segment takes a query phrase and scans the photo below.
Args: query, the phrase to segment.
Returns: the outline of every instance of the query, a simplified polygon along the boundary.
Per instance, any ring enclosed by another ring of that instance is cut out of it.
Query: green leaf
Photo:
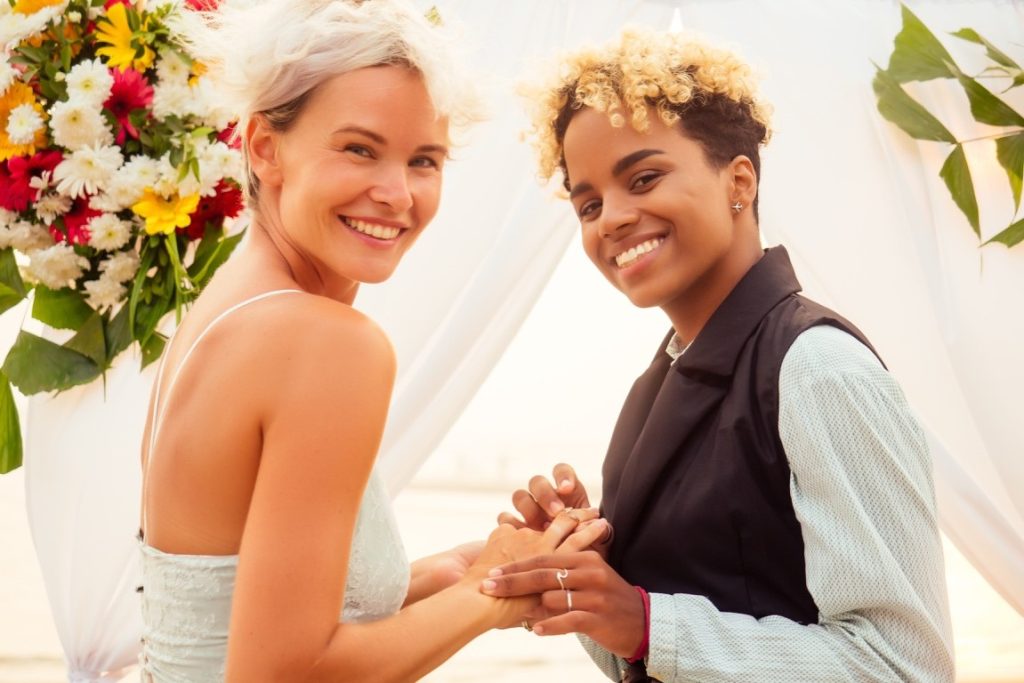
[[[36,287],[32,312],[34,318],[54,328],[61,329],[78,330],[94,313],[93,309],[86,303],[80,292],[66,288],[54,291],[40,284]]]
[[[979,210],[968,163],[962,145],[957,144],[942,167],[940,174],[947,186],[954,201],[967,218],[976,235],[980,236],[979,217]]]
[[[878,99],[878,109],[882,116],[899,127],[906,133],[915,139],[941,141],[956,144],[956,138],[943,124],[904,91],[899,82],[886,71],[878,69],[872,85]]]
[[[101,368],[107,366],[106,345],[104,335],[102,317],[97,313],[93,313],[91,317],[86,321],[71,340],[64,344],[65,348],[78,352],[90,359]]]
[[[961,73],[958,79],[968,96],[972,114],[977,121],[996,126],[1024,126],[1024,117],[975,80]]]
[[[149,365],[159,359],[162,354],[166,344],[167,338],[163,335],[159,333],[154,333],[142,347],[142,360],[141,369],[145,369]]]
[[[143,242],[140,255],[141,263],[133,281],[128,303],[129,313],[129,328],[133,331],[136,327],[136,312],[143,295],[145,282],[148,276],[148,272],[152,265],[156,252],[153,246],[154,240],[151,237]]]
[[[1008,177],[1013,195],[1015,213],[1020,204],[1022,185],[1022,177],[1024,177],[1024,132],[1014,135],[1000,138],[996,140],[997,159],[1006,172]]]
[[[110,321],[105,324],[104,333],[106,344],[106,365],[108,368],[116,357],[131,345],[133,339],[129,322],[129,309],[126,304]]]
[[[12,248],[6,248],[0,251],[0,313],[7,310],[16,305],[25,298],[27,292],[19,272]]]
[[[4,373],[0,371],[0,474],[6,474],[21,466],[23,453],[19,418],[11,387],[10,381]]]
[[[1012,247],[1024,240],[1024,218],[1012,224],[992,238],[985,242],[986,245],[995,242],[1001,243],[1008,247]]]
[[[79,353],[27,332],[21,331],[7,357],[2,369],[14,386],[18,387],[23,394],[30,395],[46,391],[59,391],[90,382],[100,375],[100,368],[90,359]]]
[[[950,34],[956,37],[986,47],[987,56],[998,64],[1020,71],[1021,67],[1008,56],[997,48],[991,43],[978,34],[975,30],[968,28],[964,28]]]
[[[890,57],[888,71],[897,82],[919,81],[955,77],[959,71],[952,57],[931,31],[905,5],[901,5],[903,28],[894,40],[894,50]]]
[[[244,236],[245,230],[235,235],[221,239],[222,229],[207,232],[197,249],[193,262],[188,272],[196,287],[201,289],[213,276],[219,267],[225,263],[238,245]]]

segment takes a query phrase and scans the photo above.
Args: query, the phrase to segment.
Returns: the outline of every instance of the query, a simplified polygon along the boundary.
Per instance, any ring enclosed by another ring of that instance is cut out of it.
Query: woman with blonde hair
[[[490,596],[520,596],[542,592],[543,608],[530,623],[541,636],[578,632],[591,655],[611,680],[685,682],[953,681],[951,636],[928,447],[902,393],[862,333],[842,316],[803,296],[784,246],[762,249],[758,221],[760,148],[770,137],[769,111],[755,91],[749,68],[735,55],[687,35],[633,30],[603,48],[582,50],[564,59],[554,80],[536,95],[535,129],[544,175],[560,174],[580,222],[583,248],[597,269],[636,306],[661,308],[672,326],[625,401],[604,462],[601,507],[615,534],[597,551],[535,557],[497,568],[481,587]],[[539,529],[567,505],[590,504],[571,467],[558,465],[552,481],[538,475],[512,499],[523,520],[504,513],[502,520]]]
[[[181,324],[165,354],[153,392],[143,451],[143,678],[154,681],[405,681],[420,678],[481,632],[520,623],[535,599],[500,600],[481,595],[476,587],[491,566],[520,556],[584,548],[602,525],[576,530],[588,513],[563,514],[544,533],[498,528],[485,546],[472,543],[408,566],[384,488],[373,470],[395,374],[395,356],[383,331],[352,306],[360,284],[385,281],[434,216],[438,206],[450,124],[462,125],[474,117],[472,89],[453,62],[446,32],[402,1],[263,0],[186,20],[183,32],[238,114],[253,220],[244,248],[221,269]]]

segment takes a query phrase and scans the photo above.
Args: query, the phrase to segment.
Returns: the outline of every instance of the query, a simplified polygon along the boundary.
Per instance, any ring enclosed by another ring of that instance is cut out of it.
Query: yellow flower
[[[191,71],[191,75],[189,79],[189,84],[192,88],[196,86],[201,76],[207,72],[207,67],[202,63],[198,61],[193,61]]]
[[[182,197],[177,196],[167,199],[158,194],[151,188],[147,188],[142,199],[131,207],[133,212],[145,219],[145,231],[150,235],[164,234],[168,235],[173,234],[176,228],[185,228],[191,223],[190,215],[198,208],[199,197],[198,193]]]
[[[6,132],[11,111],[21,105],[30,104],[45,120],[45,113],[40,104],[36,101],[32,88],[26,84],[15,81],[0,98],[0,162],[13,157],[34,154],[38,148],[46,147],[47,142],[45,125],[36,131],[34,139],[28,143],[16,144],[11,141]]]
[[[99,21],[96,36],[97,43],[105,45],[95,52],[99,55],[105,57],[108,65],[117,68],[123,72],[129,66],[142,73],[152,65],[155,55],[154,51],[147,45],[143,45],[143,55],[136,57],[136,48],[133,44],[133,32],[129,24],[125,5],[117,2],[108,9],[105,17]],[[143,29],[147,28],[149,21],[148,17],[144,20]]]
[[[13,12],[25,15],[30,15],[35,13],[44,8],[54,6],[61,4],[64,0],[17,0],[12,10]]]

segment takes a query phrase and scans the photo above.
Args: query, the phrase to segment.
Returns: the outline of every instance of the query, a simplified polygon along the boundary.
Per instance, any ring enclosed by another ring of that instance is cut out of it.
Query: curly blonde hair
[[[600,47],[583,49],[561,58],[556,74],[545,83],[523,89],[532,107],[532,125],[528,134],[539,152],[540,174],[546,180],[561,170],[565,189],[569,189],[563,146],[565,131],[574,114],[586,106],[608,114],[614,127],[622,127],[627,119],[637,131],[649,130],[649,111],[654,110],[666,125],[680,124],[687,135],[701,143],[711,163],[722,166],[739,154],[750,156],[759,175],[758,147],[770,139],[770,107],[757,98],[754,76],[749,66],[730,51],[715,47],[692,35],[628,28],[615,41]]]

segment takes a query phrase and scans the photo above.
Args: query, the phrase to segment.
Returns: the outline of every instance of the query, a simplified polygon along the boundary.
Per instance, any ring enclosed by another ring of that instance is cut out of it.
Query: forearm
[[[451,581],[444,582],[443,577],[438,576],[437,567],[445,553],[439,553],[419,559],[411,563],[410,570],[410,581],[403,608],[409,607],[413,604],[446,588],[458,580],[458,576],[453,576]]]
[[[384,683],[418,680],[438,666],[477,636],[500,624],[502,611],[495,599],[480,594],[474,582],[461,582],[403,608],[397,615],[374,622],[358,624],[339,624],[310,674],[302,680],[311,682],[376,681]]]

